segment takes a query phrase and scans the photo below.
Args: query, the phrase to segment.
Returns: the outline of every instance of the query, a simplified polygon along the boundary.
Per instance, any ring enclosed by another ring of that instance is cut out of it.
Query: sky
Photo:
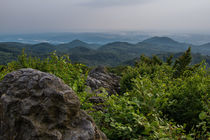
[[[210,33],[210,0],[0,0],[0,34],[9,33],[30,33],[53,32],[99,32],[122,31],[151,31],[174,32],[203,33]]]

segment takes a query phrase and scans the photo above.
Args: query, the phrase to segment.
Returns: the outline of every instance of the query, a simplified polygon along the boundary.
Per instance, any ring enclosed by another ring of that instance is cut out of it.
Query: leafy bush
[[[85,82],[88,71],[88,69],[85,65],[79,64],[72,64],[68,56],[60,56],[62,57],[57,56],[55,52],[51,54],[51,56],[50,57],[43,60],[42,60],[38,58],[27,57],[23,49],[22,55],[18,56],[18,59],[19,60],[8,63],[2,71],[1,70],[0,76],[0,80],[8,73],[15,70],[23,68],[30,68],[37,69],[41,71],[50,73],[55,75],[62,79],[67,84],[71,87],[72,87],[74,91],[79,92],[80,92],[84,91],[85,87]]]
[[[72,64],[70,60],[67,56],[58,56],[53,52],[50,57],[42,60],[38,58],[27,57],[25,53],[18,57],[18,60],[7,64],[6,66],[0,66],[0,80],[9,72],[22,68],[32,68],[51,73],[59,77],[75,91],[79,97],[81,104],[81,108],[87,111],[94,119],[100,129],[107,135],[109,139],[117,140],[118,139],[126,140],[143,139],[175,139],[206,139],[210,137],[209,130],[210,114],[209,112],[210,74],[203,62],[198,65],[190,66],[190,48],[188,51],[179,58],[176,61],[172,67],[172,57],[169,57],[166,63],[162,62],[158,57],[149,58],[145,56],[141,57],[140,61],[136,62],[135,67],[126,66],[128,67],[107,68],[109,71],[117,73],[122,76],[120,84],[122,92],[115,95],[108,96],[105,90],[102,89],[103,93],[100,94],[89,92],[85,84],[86,79],[89,68],[81,64]],[[92,104],[87,100],[92,96],[101,96],[106,101],[102,104]],[[92,106],[103,106],[102,110],[95,110]]]
[[[207,112],[208,110],[209,109],[205,106],[208,104],[209,95],[210,91],[209,89],[210,81],[208,76],[206,76],[206,72],[201,68],[202,69],[198,72],[189,77],[182,77],[177,79],[173,79],[170,84],[166,85],[170,87],[167,91],[166,90],[167,94],[164,94],[161,98],[165,100],[160,103],[162,104],[160,108],[167,116],[180,124],[182,124],[186,123],[187,127],[187,130],[191,129],[194,126],[200,122],[199,115],[202,111]]]
[[[132,93],[126,93],[124,96],[114,95],[111,96],[106,98],[105,108],[105,113],[101,111],[92,112],[91,114],[94,118],[97,124],[103,132],[105,132],[108,137],[109,138],[114,140],[123,139],[121,140],[134,139],[149,139],[153,140],[154,139],[168,138],[175,139],[184,138],[188,137],[184,134],[183,135],[184,130],[183,130],[182,126],[176,126],[170,122],[164,120],[159,117],[158,113],[147,111],[147,108],[145,106],[145,102],[142,102],[137,99]]]
[[[199,139],[204,139],[209,136],[209,109],[210,77],[206,70],[206,66],[203,63],[192,66],[189,66],[191,60],[190,47],[181,57],[176,60],[174,66],[169,66],[173,63],[171,61],[166,63],[155,63],[156,59],[153,58],[141,57],[140,61],[136,63],[136,67],[130,67],[127,71],[123,76],[121,82],[121,88],[123,88],[125,93],[127,92],[138,100],[141,104],[141,110],[148,120],[147,114],[158,114],[161,118],[165,120],[167,119],[174,123],[185,127],[185,131],[189,134],[192,133],[192,137]]]

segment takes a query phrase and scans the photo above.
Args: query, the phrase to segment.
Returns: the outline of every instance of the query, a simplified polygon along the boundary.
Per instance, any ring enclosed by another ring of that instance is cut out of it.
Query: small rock
[[[120,77],[110,73],[108,73],[104,67],[99,66],[99,67],[96,68],[91,71],[90,72],[87,78],[86,84],[88,85],[86,86],[92,87],[90,88],[94,91],[102,87],[103,88],[109,93],[109,95],[115,94],[120,92],[120,84],[119,86]]]

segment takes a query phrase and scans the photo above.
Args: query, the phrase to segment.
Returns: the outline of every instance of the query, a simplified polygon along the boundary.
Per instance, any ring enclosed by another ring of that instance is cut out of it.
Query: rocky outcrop
[[[91,71],[90,72],[87,78],[87,83],[86,81],[87,86],[92,87],[90,88],[94,91],[102,87],[103,88],[110,94],[108,95],[119,93],[120,91],[120,84],[119,86],[120,77],[115,75],[111,73],[108,73],[104,67],[99,66],[99,67],[96,68]]]
[[[36,70],[30,69],[22,69],[6,75],[4,79],[0,84],[0,127],[0,140],[68,140],[103,140],[107,138],[96,126],[92,118],[85,113],[84,111],[80,110],[80,103],[76,95],[71,88],[64,84],[62,80],[53,75]]]

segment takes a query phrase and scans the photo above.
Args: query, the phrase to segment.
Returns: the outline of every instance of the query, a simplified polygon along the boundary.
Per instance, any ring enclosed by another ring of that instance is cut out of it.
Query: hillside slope
[[[101,46],[96,44],[89,44],[85,42],[79,40],[75,40],[71,42],[63,44],[54,45],[47,43],[41,43],[33,45],[29,44],[25,44],[13,42],[8,42],[0,43],[0,64],[6,64],[6,63],[16,59],[18,55],[20,55],[23,48],[27,54],[31,56],[35,56],[43,58],[47,57],[51,52],[56,51],[59,56],[65,54],[69,55],[73,62],[80,62],[89,65],[89,66],[94,65],[118,65],[122,63],[133,59],[143,54],[150,56],[157,54],[164,54],[164,55],[173,53],[177,53],[184,52],[190,45],[192,48],[192,53],[196,54],[199,53],[201,54],[196,55],[196,59],[201,60],[205,56],[210,55],[210,43],[198,46],[185,43],[181,43],[167,37],[154,37],[145,40],[136,44],[132,44],[127,42],[114,42],[106,44]]]

